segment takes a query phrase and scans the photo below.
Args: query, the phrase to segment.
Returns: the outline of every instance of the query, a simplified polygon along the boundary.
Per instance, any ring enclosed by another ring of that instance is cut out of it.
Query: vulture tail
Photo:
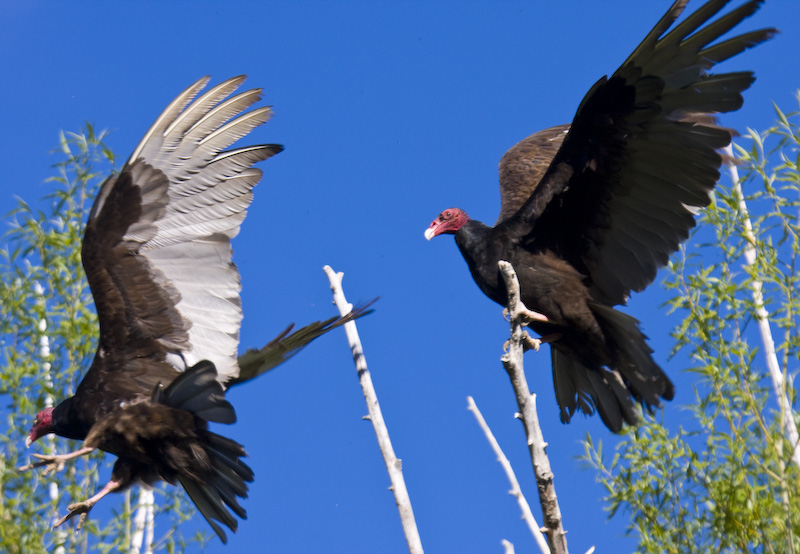
[[[334,317],[327,320],[314,322],[292,333],[293,324],[289,326],[269,343],[260,349],[251,349],[238,357],[238,364],[240,369],[239,376],[232,379],[226,383],[226,388],[246,382],[276,367],[296,354],[312,341],[330,331],[348,322],[369,314],[375,310],[367,309],[378,299],[376,298],[365,305],[357,307],[349,313],[341,317]]]
[[[565,423],[569,422],[576,409],[590,416],[596,409],[605,425],[613,432],[620,432],[624,422],[633,425],[639,424],[640,418],[636,403],[642,403],[649,409],[660,406],[661,399],[670,400],[674,397],[674,385],[652,358],[652,350],[646,343],[646,337],[639,328],[638,320],[622,312],[600,303],[590,301],[589,305],[608,342],[610,351],[615,353],[616,357],[608,367],[589,368],[567,350],[559,347],[558,341],[553,343],[552,354],[554,381],[557,400],[561,409],[561,420]]]
[[[236,498],[247,498],[248,484],[254,480],[253,470],[240,459],[247,455],[242,445],[235,441],[199,427],[198,433],[211,467],[204,479],[197,479],[185,474],[179,475],[178,479],[195,505],[223,543],[227,543],[227,536],[218,521],[235,532],[239,524],[230,511],[245,520],[247,515]],[[156,393],[159,401],[174,408],[188,411],[202,420],[233,424],[236,420],[235,410],[225,399],[223,387],[217,380],[217,373],[214,364],[208,361],[201,361],[178,376],[167,389]]]
[[[661,399],[672,400],[674,396],[674,385],[652,357],[653,350],[646,343],[647,338],[639,328],[639,321],[627,314],[600,303],[590,302],[589,305],[604,333],[612,351],[617,353],[617,359],[612,362],[614,371],[620,375],[636,400],[643,403],[648,409],[661,406]]]
[[[596,410],[604,424],[613,432],[620,432],[624,422],[634,426],[640,422],[639,412],[629,390],[617,372],[602,367],[593,369],[587,367],[568,351],[560,349],[557,341],[551,344],[553,373],[556,396],[561,412],[561,421],[568,424],[577,409],[587,415],[592,415]]]

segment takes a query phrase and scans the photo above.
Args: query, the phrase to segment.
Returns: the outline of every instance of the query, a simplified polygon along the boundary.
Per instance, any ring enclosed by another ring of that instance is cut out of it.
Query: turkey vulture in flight
[[[728,0],[711,0],[673,27],[688,0],[677,0],[611,78],[603,77],[586,93],[571,124],[550,128],[524,139],[505,154],[499,163],[501,212],[493,228],[471,219],[457,207],[443,211],[424,233],[428,239],[441,234],[452,234],[479,288],[491,299],[505,306],[507,294],[497,261],[510,261],[519,277],[523,303],[547,318],[528,325],[551,343],[554,384],[562,422],[568,423],[577,409],[590,416],[596,409],[606,426],[617,433],[625,422],[634,426],[640,419],[635,400],[650,408],[674,397],[674,386],[654,360],[636,319],[612,307],[626,302],[628,295],[649,285],[695,224],[697,210],[708,205],[723,158],[717,151],[730,144],[734,131],[718,126],[714,114],[735,111],[743,105],[742,93],[755,80],[751,71],[711,74],[710,68],[774,36],[774,28],[748,32],[711,44],[757,10],[762,0],[752,0],[712,21]]]
[[[262,172],[251,166],[280,152],[283,146],[272,144],[226,149],[272,116],[269,106],[242,113],[260,99],[260,88],[229,97],[246,79],[243,75],[222,82],[195,100],[210,78],[203,77],[178,96],[157,119],[119,173],[103,182],[87,221],[81,255],[98,314],[100,333],[95,359],[72,397],[37,414],[26,445],[49,433],[83,441],[83,447],[67,455],[37,456],[42,461],[25,467],[47,466],[47,472],[62,466],[65,461],[98,449],[117,455],[110,481],[99,493],[84,502],[69,505],[69,512],[58,525],[79,514],[81,524],[93,505],[109,492],[120,491],[137,481],[150,486],[161,479],[180,484],[224,543],[228,538],[217,521],[236,531],[238,523],[230,511],[243,518],[247,516],[236,497],[244,498],[254,472],[240,459],[246,455],[242,445],[208,430],[208,422],[232,423],[237,419],[233,408],[225,399],[225,388],[251,379],[281,363],[312,340],[343,323],[367,312],[362,308],[342,318],[313,323],[293,333],[291,325],[264,348],[237,356],[241,318],[240,276],[232,260],[231,240],[238,232]]]

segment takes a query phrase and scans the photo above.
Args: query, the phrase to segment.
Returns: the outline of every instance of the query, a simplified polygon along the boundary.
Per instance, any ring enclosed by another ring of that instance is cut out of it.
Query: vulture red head
[[[458,208],[450,208],[442,212],[430,225],[424,234],[425,238],[429,240],[441,234],[454,234],[466,224],[470,219],[468,215],[462,210]]]
[[[37,414],[35,418],[31,429],[28,436],[25,441],[26,447],[30,447],[31,444],[40,438],[50,433],[54,432],[53,425],[53,407],[48,407]]]

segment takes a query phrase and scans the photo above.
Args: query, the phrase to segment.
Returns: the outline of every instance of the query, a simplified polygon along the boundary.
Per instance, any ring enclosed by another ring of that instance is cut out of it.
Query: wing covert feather
[[[536,133],[519,142],[507,151],[501,159],[499,166],[499,177],[501,200],[501,211],[495,226],[514,215],[531,195],[558,151],[569,129],[569,124],[552,127]]]

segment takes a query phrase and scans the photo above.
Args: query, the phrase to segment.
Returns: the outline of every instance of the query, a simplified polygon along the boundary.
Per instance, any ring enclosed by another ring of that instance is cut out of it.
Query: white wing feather
[[[239,273],[233,262],[230,241],[238,232],[252,198],[252,190],[261,177],[261,171],[250,166],[278,152],[273,146],[252,146],[229,151],[223,150],[269,119],[272,113],[268,106],[241,114],[260,98],[260,89],[254,89],[225,100],[244,80],[244,75],[222,82],[192,102],[209,80],[206,76],[178,96],[155,122],[136,149],[128,163],[141,159],[166,175],[169,181],[167,205],[155,222],[155,235],[150,226],[131,225],[124,239],[142,243],[137,252],[146,258],[153,269],[153,276],[172,285],[181,294],[176,306],[188,329],[189,347],[181,351],[171,351],[166,358],[181,370],[202,360],[209,360],[216,365],[220,381],[224,383],[239,374],[237,362],[240,324],[242,317]],[[143,207],[157,199],[144,195]],[[136,236],[147,229],[147,237]],[[162,343],[173,349],[165,339]]]

